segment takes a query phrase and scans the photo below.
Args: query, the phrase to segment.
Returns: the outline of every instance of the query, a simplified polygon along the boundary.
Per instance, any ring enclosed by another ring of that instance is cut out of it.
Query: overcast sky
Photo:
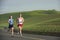
[[[0,15],[2,13],[13,12],[26,11],[39,10],[50,10],[51,9],[60,10],[59,6],[60,7],[59,3],[60,5],[60,0],[0,0]]]

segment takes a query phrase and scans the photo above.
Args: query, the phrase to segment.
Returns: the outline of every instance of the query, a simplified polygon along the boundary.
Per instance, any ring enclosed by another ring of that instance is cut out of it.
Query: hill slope
[[[60,32],[60,14],[58,13],[53,14],[52,12],[52,14],[48,13],[46,15],[45,11],[32,11],[30,12],[22,12],[23,16],[25,20],[23,27],[23,30],[33,31],[42,32]],[[19,15],[19,12],[14,12],[16,13],[5,14],[1,14],[0,17],[0,28],[3,28],[4,26],[8,27],[8,22],[7,22],[10,15],[12,15],[14,19],[14,27],[17,28],[16,19]]]

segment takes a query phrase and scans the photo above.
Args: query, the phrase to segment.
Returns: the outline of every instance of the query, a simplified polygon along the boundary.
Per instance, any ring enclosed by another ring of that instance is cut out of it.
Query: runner
[[[24,17],[23,19],[22,15],[21,13],[19,18],[17,18],[17,22],[19,30],[19,33],[22,37],[22,28],[24,20]]]
[[[13,24],[13,20],[12,16],[10,16],[8,21],[9,25],[9,31],[13,32],[12,33],[13,36],[14,33],[14,29]]]

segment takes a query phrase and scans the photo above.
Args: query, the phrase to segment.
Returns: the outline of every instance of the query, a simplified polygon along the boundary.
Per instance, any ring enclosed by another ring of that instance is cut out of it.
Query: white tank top
[[[18,18],[18,24],[23,24],[22,18]]]

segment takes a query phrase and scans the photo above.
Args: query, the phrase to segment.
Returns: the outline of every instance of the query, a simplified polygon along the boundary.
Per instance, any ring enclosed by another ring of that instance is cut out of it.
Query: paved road
[[[9,33],[4,30],[0,30],[0,40],[60,40],[60,37],[48,36],[39,35],[27,34],[23,34],[23,36],[22,38],[19,34],[15,33],[14,37],[11,36],[11,33]]]

